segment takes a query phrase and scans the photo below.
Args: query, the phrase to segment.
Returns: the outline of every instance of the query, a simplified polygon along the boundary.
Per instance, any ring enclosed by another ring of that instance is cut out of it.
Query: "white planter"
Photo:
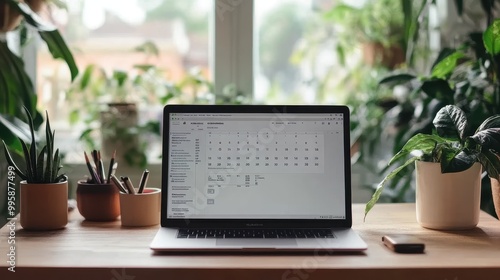
[[[427,162],[416,161],[416,213],[418,223],[423,227],[432,229],[447,230],[457,230],[474,228],[477,224],[479,220],[480,207],[481,165],[477,162],[469,169],[462,172],[441,174],[440,164]]]

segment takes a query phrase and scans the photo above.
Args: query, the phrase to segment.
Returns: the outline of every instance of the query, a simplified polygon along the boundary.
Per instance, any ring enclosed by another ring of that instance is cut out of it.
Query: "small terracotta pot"
[[[66,182],[47,184],[30,184],[23,180],[20,185],[20,222],[22,227],[27,230],[52,230],[64,228],[67,224],[68,220],[68,183]]]
[[[120,205],[119,192],[115,185],[111,184],[89,184],[84,181],[78,181],[76,193],[77,207],[80,213],[86,220],[93,221],[112,221],[117,219],[120,214]]]
[[[499,183],[500,178],[496,179],[490,178],[491,182],[491,184],[492,196],[496,213],[497,216],[500,220],[500,181]]]

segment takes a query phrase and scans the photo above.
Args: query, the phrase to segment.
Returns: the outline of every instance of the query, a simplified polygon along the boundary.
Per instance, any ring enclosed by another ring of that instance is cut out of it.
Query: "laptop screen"
[[[168,132],[168,154],[166,179],[168,196],[166,206],[166,216],[170,219],[346,219],[345,191],[346,187],[345,168],[344,129],[344,115],[340,113],[214,113],[190,113],[169,113],[167,118]]]

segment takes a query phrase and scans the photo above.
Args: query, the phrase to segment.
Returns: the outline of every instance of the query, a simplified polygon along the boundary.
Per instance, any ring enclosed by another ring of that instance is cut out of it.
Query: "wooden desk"
[[[286,279],[292,280],[319,279],[364,279],[368,280],[383,279],[435,279],[442,280],[487,279],[500,279],[500,222],[487,214],[481,212],[480,223],[476,229],[466,231],[446,232],[429,230],[420,227],[415,221],[414,204],[378,204],[370,213],[366,222],[362,222],[363,205],[353,205],[354,227],[368,244],[368,250],[362,254],[320,256],[312,254],[308,255],[155,255],[148,247],[158,227],[135,229],[121,228],[120,222],[98,223],[83,221],[77,212],[71,214],[70,222],[65,230],[46,232],[28,232],[18,228],[15,232],[16,247],[16,273],[8,272],[7,256],[8,250],[7,237],[9,233],[8,224],[0,230],[0,279],[95,279],[133,280],[162,278],[161,279]],[[414,255],[397,254],[386,249],[380,240],[383,234],[407,233],[421,238],[427,245],[426,254]]]

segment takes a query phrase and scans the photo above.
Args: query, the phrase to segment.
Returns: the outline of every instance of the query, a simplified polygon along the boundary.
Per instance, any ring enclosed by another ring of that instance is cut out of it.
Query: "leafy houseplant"
[[[32,82],[25,70],[23,59],[9,49],[8,43],[6,39],[0,39],[0,104],[0,136],[10,148],[22,153],[22,147],[17,140],[19,136],[25,140],[29,140],[29,128],[22,120],[26,118],[24,111],[23,106],[27,108],[33,117],[35,128],[36,130],[43,121],[42,115],[36,110],[37,98]],[[63,38],[55,27],[41,19],[27,4],[13,0],[0,0],[0,5],[5,8],[1,11],[4,11],[12,16],[16,16],[23,20],[22,22],[38,31],[39,35],[46,43],[53,57],[63,59],[69,67],[72,80],[78,75],[78,69],[71,53]],[[18,26],[20,20],[18,20],[15,25],[4,31],[11,31],[11,29]]]
[[[381,0],[368,0],[359,7],[345,3],[338,4],[325,14],[325,18],[339,25],[338,32],[339,41],[337,50],[343,53],[357,43],[361,43],[365,60],[368,64],[372,65],[379,63],[387,67],[392,68],[396,65],[404,61],[404,52],[402,47],[404,42],[404,16],[402,4],[403,1]]]
[[[439,163],[441,173],[455,173],[464,171],[472,167],[478,161],[491,178],[498,178],[500,171],[500,159],[497,157],[500,153],[500,115],[492,116],[485,120],[474,133],[472,133],[465,112],[458,107],[453,105],[448,105],[440,109],[433,121],[435,129],[435,133],[431,134],[418,134],[411,138],[395,156],[390,160],[389,165],[409,155],[412,155],[406,162],[388,174],[378,186],[370,201],[366,204],[365,215],[370,211],[381,195],[384,186],[387,181],[393,178],[403,169],[414,162],[418,161]]]
[[[33,123],[33,119],[27,108],[25,108],[28,118],[28,122],[31,134],[31,142],[29,146],[21,139],[18,140],[22,143],[24,163],[22,161],[22,166],[15,163],[9,151],[5,142],[3,142],[4,148],[8,163],[13,167],[17,175],[23,179],[20,190],[20,205],[21,225],[28,230],[49,230],[63,228],[67,223],[68,177],[63,174],[59,174],[61,168],[60,163],[61,159],[58,148],[54,151],[54,141],[55,131],[51,130],[48,113],[46,117],[45,138],[46,142],[42,149],[38,152],[36,145],[35,132]]]
[[[399,116],[405,116],[398,121],[401,125],[397,127],[397,134],[394,138],[393,153],[397,153],[410,138],[420,133],[431,134],[433,129],[433,120],[439,110],[447,105],[455,105],[466,113],[471,130],[476,130],[486,118],[500,113],[500,50],[499,35],[500,20],[496,20],[490,23],[484,32],[471,32],[462,43],[454,48],[445,47],[440,52],[427,73],[415,70],[397,70],[380,81],[381,88],[390,87],[404,87],[409,94],[407,98],[394,106],[384,117],[385,122],[396,119],[392,113],[400,113]],[[413,191],[412,178],[413,166],[409,165],[398,173],[399,180],[391,180],[386,186],[383,194],[384,198],[389,197],[392,202],[413,201]],[[489,178],[484,177],[481,198],[481,208],[494,216],[492,202],[489,192]],[[487,19],[492,18],[493,8],[483,6]],[[388,169],[384,169],[382,173],[387,174]],[[477,6],[486,2],[477,2]],[[404,163],[401,158],[400,164]]]

